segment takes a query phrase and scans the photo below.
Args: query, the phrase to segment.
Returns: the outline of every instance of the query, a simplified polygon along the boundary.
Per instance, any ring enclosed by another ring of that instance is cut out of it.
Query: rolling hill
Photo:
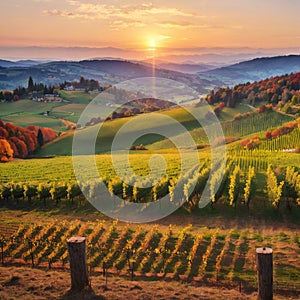
[[[24,60],[12,61],[0,59],[0,67],[6,68],[19,67],[29,67],[40,64],[44,63],[47,61],[37,60]]]
[[[101,129],[101,139],[96,142],[96,153],[105,153],[110,151],[113,140],[119,129],[128,122],[135,121],[136,132],[139,137],[135,144],[137,145],[141,144],[145,145],[147,149],[153,150],[168,149],[173,148],[174,144],[162,136],[155,134],[142,135],[142,131],[147,129],[151,132],[157,132],[163,128],[168,128],[168,135],[178,140],[184,138],[184,133],[172,128],[171,124],[167,121],[159,120],[155,121],[155,114],[151,113],[143,116],[137,116],[126,118],[116,119],[111,121],[105,122]],[[275,128],[282,125],[287,122],[294,120],[294,117],[283,114],[275,111],[271,111],[262,113],[254,113],[239,119],[233,119],[233,115],[246,111],[247,106],[239,105],[235,108],[226,108],[219,117],[225,121],[220,122],[225,136],[233,139],[231,140],[241,139],[252,134],[259,134],[271,128]],[[173,108],[162,112],[162,114],[180,122],[192,136],[197,144],[204,144],[208,142],[204,130],[199,127],[199,123],[186,111],[182,108]],[[60,155],[72,155],[72,149],[73,133],[69,132],[59,138],[59,139],[44,147],[37,153],[37,156]],[[99,130],[99,126],[92,126],[81,129],[78,134],[83,141],[90,141],[89,137]],[[132,133],[129,129],[123,133],[121,138],[125,140],[131,136]],[[200,112],[202,107],[195,107],[194,109]],[[153,121],[151,122],[145,122],[145,119]],[[248,113],[252,110],[248,108]]]
[[[5,68],[13,67],[16,66],[14,62],[6,60],[0,59],[0,67]]]
[[[144,64],[121,60],[86,60],[78,62],[61,61],[45,63],[27,67],[12,67],[0,69],[0,89],[13,89],[19,86],[27,86],[28,76],[32,76],[35,82],[40,82],[49,85],[54,85],[66,81],[72,81],[79,80],[80,75],[86,78],[98,80],[102,85],[113,84],[129,79],[141,77],[150,77],[154,76],[172,79],[176,81],[183,82],[202,93],[207,93],[209,89],[220,83],[217,81],[202,79],[195,75],[182,73],[164,69],[157,69],[153,70],[152,66],[146,66]]]
[[[268,57],[260,58],[256,58],[252,60],[242,62],[228,66],[208,71],[208,72],[198,74],[200,78],[204,79],[218,79],[222,81],[227,85],[231,85],[236,84],[243,82],[249,82],[258,81],[268,77],[271,77],[300,71],[300,55],[291,55],[287,56]]]
[[[200,64],[193,64],[187,63],[183,64],[165,63],[162,62],[157,64],[157,68],[153,70],[152,65],[141,62],[135,62],[123,60],[111,59],[100,59],[77,61],[59,61],[35,64],[39,62],[29,61],[25,61],[13,62],[0,60],[0,89],[13,89],[18,86],[26,86],[29,76],[33,77],[34,81],[52,85],[57,84],[61,82],[78,80],[81,75],[87,78],[99,80],[101,84],[115,84],[122,81],[134,78],[154,76],[167,78],[184,83],[197,90],[201,93],[205,93],[217,86],[222,86],[231,85],[243,82],[256,81],[269,77],[300,71],[300,55],[259,58],[220,68],[212,69],[214,65]],[[197,74],[191,74],[197,72]]]
[[[183,64],[169,63],[163,63],[159,64],[160,67],[166,69],[180,72],[194,74],[199,72],[203,72],[217,68],[215,66],[207,64],[191,64],[185,63],[187,64],[181,63]]]

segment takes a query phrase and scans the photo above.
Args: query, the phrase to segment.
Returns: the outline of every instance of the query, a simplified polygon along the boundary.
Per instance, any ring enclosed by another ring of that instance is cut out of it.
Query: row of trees
[[[293,122],[286,123],[285,125],[278,127],[275,129],[271,131],[267,131],[265,135],[265,137],[266,139],[270,139],[279,137],[283,135],[289,134],[291,132],[296,128],[300,128],[300,118],[299,118]]]
[[[100,123],[106,121],[133,116],[144,113],[152,112],[164,109],[167,109],[176,105],[174,103],[153,98],[144,98],[140,99],[136,99],[126,103],[115,111],[110,114],[106,119],[99,117],[94,117],[89,120],[84,126],[92,126]],[[124,97],[129,95],[128,92],[124,93]],[[115,92],[119,89],[114,88]]]
[[[25,158],[29,155],[33,153],[37,148],[48,142],[52,140],[56,137],[56,132],[49,128],[37,127],[32,125],[25,128],[15,125],[11,123],[5,123],[0,120],[0,162],[6,162],[15,158]]]
[[[34,91],[41,94],[53,94],[57,93],[57,88],[56,86],[46,85],[42,83],[34,83],[34,82],[31,76],[30,75],[28,82],[27,88],[23,87],[19,86],[19,87],[14,89],[12,92],[7,90],[5,91],[0,91],[0,101],[3,100],[7,102],[17,101],[21,98],[27,97],[31,95],[32,95],[33,90]]]
[[[99,80],[90,79],[86,79],[82,76],[81,76],[78,81],[69,82],[65,81],[57,86],[60,89],[64,89],[69,86],[71,86],[75,89],[95,90],[103,90],[98,81]]]
[[[42,95],[49,94],[57,94],[59,89],[63,89],[71,85],[76,89],[81,88],[79,89],[94,90],[104,90],[100,86],[98,80],[89,79],[85,79],[82,75],[78,81],[70,82],[64,81],[66,82],[56,85],[47,85],[43,83],[35,83],[31,75],[28,80],[27,87],[20,86],[16,88],[12,91],[0,91],[0,101],[3,100],[8,102],[17,101],[22,98],[30,96],[35,92]]]
[[[18,93],[14,92],[16,91],[12,92],[7,90],[3,91],[0,91],[0,101],[12,102],[13,101],[18,101],[20,97],[19,97]]]
[[[267,130],[265,133],[264,138],[265,140],[269,140],[280,137],[287,134],[291,133],[294,129],[299,128],[300,128],[300,117],[296,120],[291,122],[289,122],[272,130]],[[261,138],[257,136],[254,137],[245,139],[240,142],[240,146],[248,150],[252,150],[256,148],[260,145],[261,141]]]
[[[270,104],[263,104],[259,106],[260,107],[251,112],[242,113],[239,113],[234,116],[234,120],[238,120],[246,118],[252,115],[259,114],[260,114],[273,111],[273,106]]]
[[[34,82],[32,77],[30,76],[28,81],[28,85],[26,90],[25,88],[25,92],[26,93],[28,94],[33,92],[34,91],[39,92],[43,94],[52,94],[57,91],[57,88],[54,86],[49,85],[49,86],[46,85],[42,83],[36,83]],[[20,93],[24,92],[24,89],[24,88],[20,87],[19,88],[14,90],[15,93]],[[24,95],[20,94],[19,95],[19,96]]]
[[[219,103],[224,102],[227,107],[233,107],[242,100],[247,99],[250,105],[254,105],[260,102],[270,103],[276,106],[280,101],[284,104],[288,102],[292,102],[295,104],[300,104],[300,72],[294,74],[279,76],[274,77],[257,82],[236,85],[235,87],[231,88],[227,87],[227,88],[221,87],[217,91],[213,91],[207,96],[206,100],[211,104]]]

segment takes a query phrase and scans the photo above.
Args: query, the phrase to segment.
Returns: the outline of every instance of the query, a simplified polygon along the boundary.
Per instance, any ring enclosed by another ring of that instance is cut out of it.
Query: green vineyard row
[[[108,177],[105,179],[92,179],[81,183],[74,180],[57,182],[30,182],[20,183],[12,182],[0,184],[0,200],[7,202],[12,201],[17,203],[22,199],[29,202],[33,200],[43,201],[45,206],[47,200],[53,200],[56,204],[65,199],[73,203],[74,199],[78,198],[80,202],[86,197],[91,200],[96,199],[101,191],[106,191],[105,197],[111,197],[115,195],[125,200],[136,202],[149,202],[158,200],[167,195],[172,202],[175,199],[183,199],[192,207],[197,207],[199,199],[208,181],[210,172],[208,161],[204,161],[200,168],[193,168],[178,179],[173,177],[165,176],[159,181],[150,177],[148,177],[137,185],[137,180],[135,176],[128,177],[123,180],[118,177]],[[244,158],[241,151],[236,157],[235,161],[228,159],[224,174],[221,168],[214,172],[209,183],[210,197],[212,205],[221,198],[227,203],[232,206],[236,206],[238,201],[245,204],[249,207],[250,203],[255,196],[259,193],[269,199],[273,206],[279,207],[281,200],[286,199],[288,207],[300,204],[300,173],[296,167],[289,166],[285,168],[275,168],[263,158],[258,160],[256,156]],[[261,172],[266,169],[267,172]]]

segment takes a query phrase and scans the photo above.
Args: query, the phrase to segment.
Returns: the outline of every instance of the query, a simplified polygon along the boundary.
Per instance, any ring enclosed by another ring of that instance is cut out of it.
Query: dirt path
[[[76,123],[69,121],[63,118],[59,119],[66,125],[66,128],[76,128]]]

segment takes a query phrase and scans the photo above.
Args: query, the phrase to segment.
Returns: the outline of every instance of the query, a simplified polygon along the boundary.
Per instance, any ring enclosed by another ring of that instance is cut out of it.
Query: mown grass
[[[18,100],[20,101],[12,102],[8,102],[0,103],[0,118],[8,116],[12,114],[24,113],[25,114],[40,114],[55,107],[58,107],[66,104],[62,103],[52,103],[36,102],[29,100]]]
[[[81,104],[87,104],[94,99],[96,95],[90,94],[83,91],[70,91],[60,90],[59,93],[60,97],[61,97],[74,103]]]
[[[48,127],[57,130],[65,130],[64,124],[58,119],[52,117],[44,116],[43,113],[47,111],[51,111],[53,108],[63,106],[63,103],[52,103],[36,102],[29,100],[21,100],[14,102],[10,102],[0,103],[0,119],[5,122],[11,122],[15,124],[23,127],[27,127],[29,125],[33,125],[37,126]]]

